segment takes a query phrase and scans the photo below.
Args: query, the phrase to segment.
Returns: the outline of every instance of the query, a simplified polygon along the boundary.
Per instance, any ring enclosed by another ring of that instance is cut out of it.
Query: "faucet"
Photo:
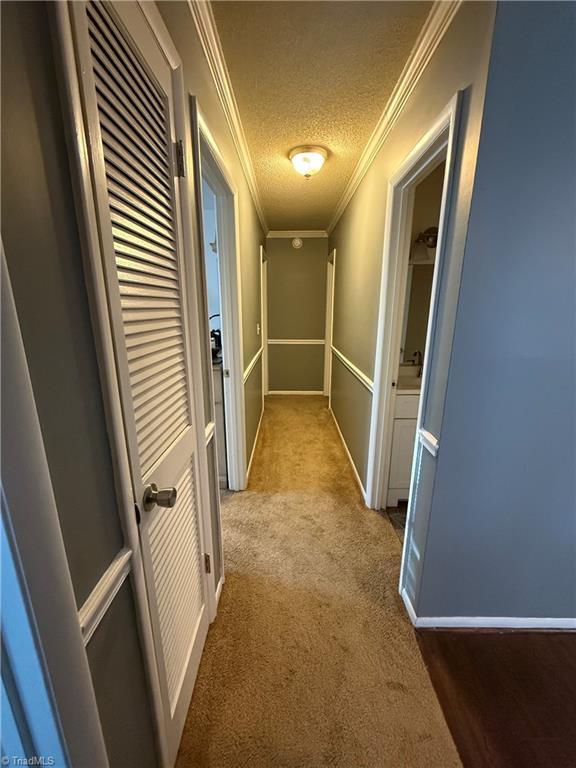
[[[419,379],[422,375],[423,369],[423,355],[420,350],[416,350],[412,357],[414,365],[418,366],[418,371],[417,376]]]

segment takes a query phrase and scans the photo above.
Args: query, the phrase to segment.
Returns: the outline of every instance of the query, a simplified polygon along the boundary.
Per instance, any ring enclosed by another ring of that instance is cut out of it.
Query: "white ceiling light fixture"
[[[324,148],[317,146],[299,146],[291,150],[289,154],[289,158],[295,170],[306,178],[310,178],[321,170],[328,156],[327,152]]]

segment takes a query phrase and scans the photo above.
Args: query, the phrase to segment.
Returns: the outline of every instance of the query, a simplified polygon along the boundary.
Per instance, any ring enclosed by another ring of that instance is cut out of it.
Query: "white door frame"
[[[323,394],[329,397],[329,408],[331,408],[331,390],[332,368],[333,319],[334,315],[335,280],[336,258],[336,249],[334,248],[329,254],[327,262],[326,303],[325,337],[324,342],[324,377]]]
[[[367,500],[370,507],[380,509],[385,503],[389,477],[396,381],[402,330],[403,312],[405,302],[410,243],[410,230],[416,185],[445,159],[446,165],[439,224],[439,234],[433,281],[418,419],[419,428],[430,366],[428,345],[433,333],[437,294],[446,233],[446,222],[453,181],[456,142],[462,93],[458,93],[438,117],[424,136],[415,146],[389,181],[388,189],[383,264],[381,283],[375,367],[374,392],[372,404],[367,479]]]
[[[265,249],[261,244],[260,250],[261,288],[261,337],[262,359],[262,403],[264,409],[264,398],[268,393],[268,308],[267,257]]]
[[[201,176],[205,178],[216,195],[221,305],[223,378],[228,484],[230,490],[239,491],[246,489],[247,458],[246,452],[245,406],[242,322],[241,274],[239,238],[238,192],[217,145],[199,108],[198,117],[200,137]]]

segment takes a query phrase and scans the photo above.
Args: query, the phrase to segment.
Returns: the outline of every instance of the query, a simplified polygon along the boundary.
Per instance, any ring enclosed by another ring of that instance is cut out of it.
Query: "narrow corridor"
[[[364,506],[324,396],[268,396],[248,491],[226,497],[222,506],[226,580],[217,618],[208,635],[179,754],[178,768],[206,767],[215,768],[320,768],[325,765],[346,768],[419,768],[445,768],[461,765],[397,592],[401,552],[400,542],[388,519]]]

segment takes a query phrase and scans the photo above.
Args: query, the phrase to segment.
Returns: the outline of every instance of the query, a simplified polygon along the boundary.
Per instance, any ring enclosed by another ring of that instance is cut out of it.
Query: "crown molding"
[[[337,206],[327,229],[331,234],[362,180],[398,119],[430,60],[464,0],[456,0],[449,2],[436,0],[428,16],[381,116],[365,148]]]
[[[328,238],[328,233],[324,230],[306,230],[296,231],[288,230],[284,231],[280,230],[270,230],[267,235],[267,238],[275,239],[284,238],[294,238],[298,237],[303,238]]]
[[[239,112],[212,10],[210,3],[206,0],[188,0],[188,6],[195,24],[209,69],[214,84],[230,130],[259,219],[265,233],[269,232],[264,214],[253,166]]]

